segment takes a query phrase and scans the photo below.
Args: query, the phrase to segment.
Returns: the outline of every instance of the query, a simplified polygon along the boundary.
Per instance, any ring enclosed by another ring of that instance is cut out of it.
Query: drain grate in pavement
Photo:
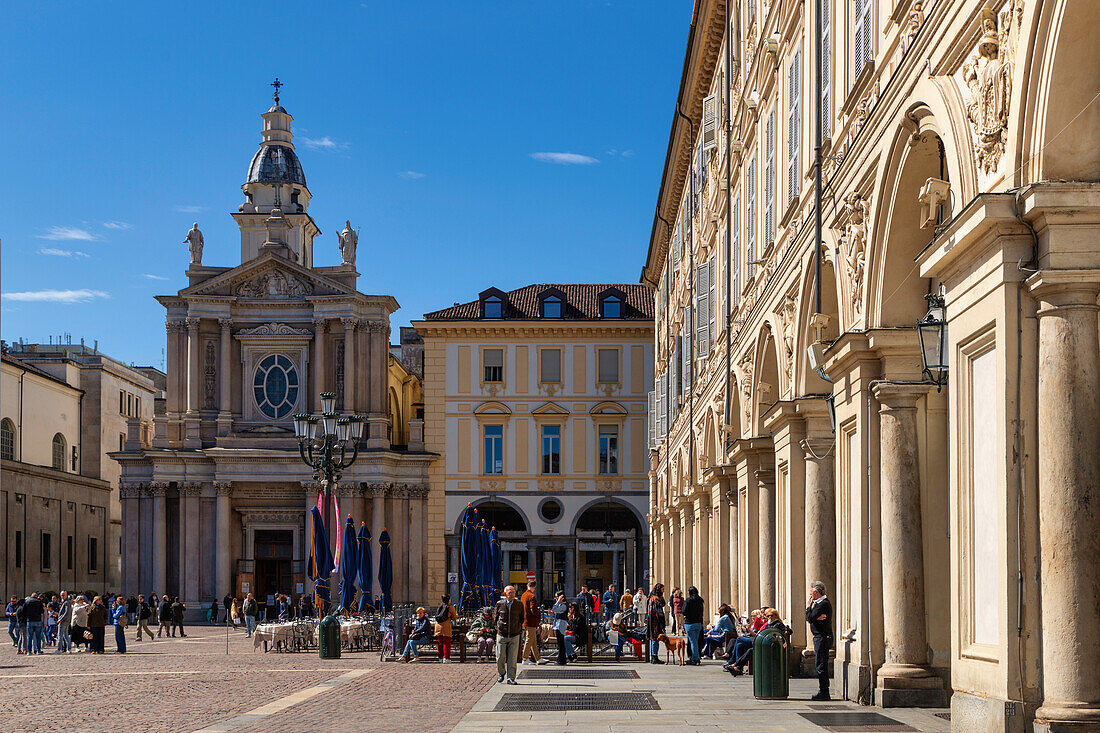
[[[950,721],[951,720],[951,716],[950,712],[938,712],[933,714],[934,716],[942,719]]]
[[[565,669],[561,670],[549,669],[542,669],[538,670],[522,670],[518,679],[531,680],[554,680],[558,679],[583,680],[587,679],[596,680],[630,680],[639,679],[639,675],[633,670],[580,669]]]
[[[880,714],[871,712],[813,712],[811,713],[798,713],[801,717],[833,733],[854,733],[877,732],[902,733],[916,731],[917,729]]]
[[[833,711],[850,710],[849,706],[838,704],[812,704],[808,706],[811,710],[818,711]]]
[[[505,693],[495,707],[493,712],[556,712],[579,711],[621,711],[660,710],[659,705],[650,693]]]

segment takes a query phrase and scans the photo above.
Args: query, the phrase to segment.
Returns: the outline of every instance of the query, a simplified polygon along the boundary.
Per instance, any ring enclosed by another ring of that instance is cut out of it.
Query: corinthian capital
[[[353,330],[357,326],[359,322],[357,319],[350,317],[345,317],[340,319],[343,326],[345,330]]]
[[[232,496],[233,486],[232,481],[215,481],[213,485],[217,496]]]

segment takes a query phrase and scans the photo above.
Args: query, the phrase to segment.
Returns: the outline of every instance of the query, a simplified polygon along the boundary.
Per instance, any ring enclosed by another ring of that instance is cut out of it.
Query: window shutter
[[[685,347],[682,352],[683,356],[682,375],[684,385],[683,390],[685,397],[691,390],[693,378],[693,371],[692,350],[688,348],[685,341]],[[695,321],[693,307],[689,304],[685,309],[685,335],[688,340],[692,338]]]
[[[712,95],[705,98],[703,102],[702,144],[703,150],[711,150],[717,146],[717,129],[718,125],[717,106],[718,95]]]
[[[729,259],[735,255],[727,246],[729,239],[728,233],[723,230],[722,237],[722,266],[720,275],[721,279],[721,290],[722,296],[720,309],[717,314],[717,325],[716,334],[728,327],[730,307],[730,282],[729,273],[730,264]],[[730,251],[730,257],[726,256],[726,251]]]
[[[740,287],[740,283],[739,279],[740,271],[739,267],[741,254],[740,249],[740,201],[736,197],[733,204],[732,215],[733,219],[731,228],[733,235],[733,243],[731,248],[732,268],[733,266],[731,301],[731,310],[736,307],[739,301]]]
[[[539,352],[542,359],[540,371],[540,380],[545,383],[556,383],[561,381],[561,351],[557,349],[544,349]]]
[[[788,204],[797,198],[800,192],[799,158],[800,154],[800,118],[801,50],[796,50],[791,61],[789,73],[789,90],[788,99],[789,103],[788,118],[788,191],[787,200]]]
[[[755,272],[754,262],[756,258],[755,246],[756,242],[756,189],[757,185],[756,174],[756,160],[755,153],[749,164],[747,185],[748,189],[745,216],[746,250],[746,258],[748,277],[751,281]]]
[[[822,95],[821,105],[822,125],[822,138],[829,138],[831,134],[832,111],[831,104],[832,65],[831,28],[832,10],[831,6],[832,0],[822,0],[822,16],[820,25],[822,37],[822,57],[821,61]]]
[[[874,46],[875,36],[873,26],[873,0],[863,0],[862,13],[864,64],[874,58]]]
[[[774,239],[775,217],[775,145],[776,141],[775,130],[775,111],[774,106],[768,116],[766,124],[766,156],[764,204],[765,208],[765,231],[764,240],[765,248],[769,247]]]
[[[854,0],[854,55],[854,68],[855,78],[859,77],[863,70],[865,62],[870,58],[870,43],[869,32],[870,28],[869,13],[872,0]]]
[[[696,331],[696,359],[704,359],[708,354],[709,313],[708,305],[709,289],[709,267],[705,262],[697,267],[695,300],[697,316]]]
[[[673,238],[673,248],[672,267],[677,269],[681,256],[681,228],[678,219],[678,224],[674,231]]]
[[[656,390],[648,392],[648,416],[647,423],[649,442],[649,446],[651,450],[656,449],[656,437],[657,433],[655,421],[656,415]]]
[[[716,312],[717,308],[716,258],[717,254],[712,254],[708,267],[708,281],[709,285],[708,302],[707,335],[707,352],[709,353],[714,341],[717,330],[716,326],[718,319]]]

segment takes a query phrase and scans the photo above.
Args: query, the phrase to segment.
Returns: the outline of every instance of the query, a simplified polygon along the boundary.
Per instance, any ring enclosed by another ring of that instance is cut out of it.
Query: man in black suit
[[[834,643],[833,624],[833,608],[830,601],[825,594],[826,589],[822,581],[815,581],[810,585],[809,605],[806,611],[806,620],[812,632],[816,671],[819,682],[819,692],[811,698],[815,701],[830,700],[828,671],[829,655]]]

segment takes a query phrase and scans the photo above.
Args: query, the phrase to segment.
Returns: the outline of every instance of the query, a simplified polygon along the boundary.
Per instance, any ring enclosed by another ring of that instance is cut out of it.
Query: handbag
[[[94,638],[92,632],[89,630],[85,630],[83,633],[83,638],[90,641]]]

